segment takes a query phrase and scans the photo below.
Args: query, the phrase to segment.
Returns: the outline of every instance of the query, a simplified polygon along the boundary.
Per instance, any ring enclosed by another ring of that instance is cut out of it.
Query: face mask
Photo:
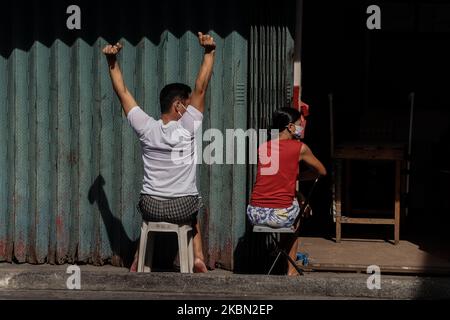
[[[294,135],[294,137],[298,139],[302,137],[301,136],[303,132],[304,128],[302,126],[296,125],[295,124],[296,129],[293,135]]]

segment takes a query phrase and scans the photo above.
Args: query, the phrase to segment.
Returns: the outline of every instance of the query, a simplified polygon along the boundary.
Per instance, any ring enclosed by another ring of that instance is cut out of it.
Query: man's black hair
[[[289,123],[295,123],[301,116],[301,112],[294,108],[290,107],[284,107],[274,111],[273,116],[273,120],[272,129],[277,129],[281,132],[282,131],[287,127]]]
[[[187,85],[182,83],[172,83],[167,85],[161,90],[160,95],[160,102],[161,114],[168,113],[172,104],[175,99],[188,99],[191,92],[191,88]]]

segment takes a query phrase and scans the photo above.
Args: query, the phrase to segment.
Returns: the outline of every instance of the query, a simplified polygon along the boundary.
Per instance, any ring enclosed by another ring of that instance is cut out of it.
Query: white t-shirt
[[[168,198],[185,196],[190,195],[198,195],[198,191],[196,185],[196,159],[197,155],[196,148],[195,133],[200,126],[204,115],[194,107],[189,105],[181,118],[177,121],[171,121],[164,125],[162,120],[156,120],[148,115],[138,106],[133,107],[128,113],[127,118],[129,123],[136,133],[141,143],[142,156],[144,168],[144,173],[142,193],[157,197]]]

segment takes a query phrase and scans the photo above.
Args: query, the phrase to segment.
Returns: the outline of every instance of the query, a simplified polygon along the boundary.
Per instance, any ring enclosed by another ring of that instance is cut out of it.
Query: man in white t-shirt
[[[213,37],[198,32],[199,44],[205,49],[203,59],[192,94],[190,86],[180,83],[167,84],[160,92],[161,118],[157,120],[145,113],[138,105],[126,86],[116,56],[122,48],[120,43],[106,46],[103,51],[107,58],[109,70],[114,90],[119,98],[125,115],[140,141],[144,168],[143,185],[138,206],[143,218],[148,221],[164,221],[174,223],[192,223],[194,230],[193,244],[194,248],[194,272],[207,272],[203,254],[201,237],[197,219],[198,209],[203,205],[196,186],[196,150],[195,133],[200,127],[203,116],[206,90],[212,74],[216,46]],[[137,271],[137,252],[130,271]]]

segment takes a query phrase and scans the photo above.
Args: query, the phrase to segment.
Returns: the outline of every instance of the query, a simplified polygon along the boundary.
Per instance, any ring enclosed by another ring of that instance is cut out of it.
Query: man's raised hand
[[[212,37],[209,35],[208,34],[204,35],[200,32],[198,32],[198,37],[200,45],[204,48],[206,52],[211,52],[216,49],[216,44],[214,41],[213,37]]]
[[[102,52],[107,56],[115,56],[119,53],[123,46],[118,42],[114,45],[107,45],[103,48]]]

